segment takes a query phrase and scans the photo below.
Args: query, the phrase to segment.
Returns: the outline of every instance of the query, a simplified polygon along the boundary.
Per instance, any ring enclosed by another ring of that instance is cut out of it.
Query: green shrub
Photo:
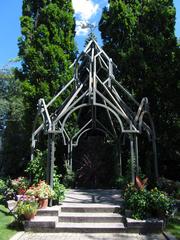
[[[155,188],[150,191],[149,192],[149,211],[150,209],[152,214],[156,216],[158,217],[158,216],[162,218],[166,218],[170,217],[173,212],[175,204],[174,202],[165,192],[161,191],[156,188]]]
[[[115,181],[114,187],[120,189],[124,189],[127,184],[127,178],[123,176],[120,176],[116,178]]]
[[[4,193],[5,192],[7,188],[6,181],[2,179],[0,179],[0,195]]]
[[[125,190],[124,195],[125,202],[126,208],[132,210],[132,217],[136,219],[157,218],[162,218],[162,219],[170,217],[173,212],[174,208],[174,202],[166,193],[155,188],[151,190],[143,189],[139,189],[134,186],[135,185],[129,184]]]
[[[46,167],[45,165],[47,161],[47,156],[46,152],[44,153],[43,154],[40,150],[36,150],[36,153],[34,159],[29,162],[25,171],[27,173],[28,173],[31,179],[33,184],[37,184],[40,180],[45,180],[45,171]]]
[[[57,168],[56,165],[54,169],[53,180],[53,189],[55,193],[53,199],[57,201],[58,201],[58,203],[63,201],[65,197],[65,190],[66,190],[64,185],[60,183],[60,181],[61,175],[57,173]]]
[[[126,208],[132,210],[132,217],[136,219],[143,219],[147,217],[148,203],[148,197],[147,190],[145,189],[137,189],[134,185],[130,184],[129,184],[125,190],[124,195],[125,202]]]
[[[66,188],[70,188],[74,187],[75,183],[75,174],[73,170],[71,170],[71,168],[67,165],[69,164],[65,163],[66,172],[63,179],[63,183]]]

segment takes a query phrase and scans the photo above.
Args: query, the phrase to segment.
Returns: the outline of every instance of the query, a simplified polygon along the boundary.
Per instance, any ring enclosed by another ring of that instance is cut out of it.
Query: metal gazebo
[[[73,161],[73,154],[72,156],[73,147],[77,146],[81,137],[86,133],[95,129],[107,135],[119,144],[119,149],[121,149],[122,139],[124,137],[128,138],[130,142],[131,166],[131,181],[135,182],[135,175],[138,175],[139,171],[138,148],[138,137],[145,131],[148,135],[150,143],[151,142],[154,155],[154,167],[156,179],[158,176],[157,157],[156,146],[156,139],[154,125],[149,111],[148,98],[143,98],[141,102],[137,102],[133,95],[124,88],[120,82],[115,79],[115,71],[117,71],[117,67],[93,38],[92,38],[83,51],[70,67],[74,69],[73,77],[52,99],[48,104],[43,98],[39,99],[37,115],[35,121],[32,136],[32,146],[31,159],[33,159],[36,146],[36,142],[39,134],[42,133],[48,135],[48,148],[47,171],[47,180],[53,188],[53,173],[55,157],[55,135],[61,135],[64,145],[68,146],[68,164],[72,169]],[[68,123],[75,112],[76,114],[75,120],[76,124],[73,133],[68,131]],[[62,96],[66,96],[63,102],[56,109],[52,111],[52,105]],[[122,159],[120,150],[119,159],[119,171],[122,175]],[[104,119],[99,116],[98,112],[104,112]],[[38,125],[38,118],[42,116],[42,123]],[[145,116],[149,119],[148,123],[144,120]],[[83,115],[83,121],[79,121]]]

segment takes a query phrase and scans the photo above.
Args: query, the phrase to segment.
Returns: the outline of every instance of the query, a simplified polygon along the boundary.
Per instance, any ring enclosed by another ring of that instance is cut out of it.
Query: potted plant
[[[26,191],[29,185],[29,182],[27,178],[23,177],[19,177],[16,179],[11,180],[11,184],[13,189],[20,195],[23,195]]]
[[[38,207],[38,203],[36,201],[32,201],[28,200],[24,199],[26,200],[19,200],[16,207],[16,212],[19,219],[24,220],[22,219],[28,220],[33,219],[35,216],[37,212]]]
[[[40,208],[44,208],[48,206],[48,199],[53,198],[54,194],[55,194],[52,188],[44,181],[39,181],[39,183],[37,184],[35,192],[36,192],[36,197],[38,197],[39,201],[39,206]]]
[[[28,199],[35,200],[37,199],[37,190],[35,186],[34,185],[30,187],[29,187],[25,193],[25,194]]]

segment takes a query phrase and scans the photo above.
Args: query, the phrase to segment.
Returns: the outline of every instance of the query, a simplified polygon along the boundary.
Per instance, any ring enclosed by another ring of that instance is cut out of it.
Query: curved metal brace
[[[88,121],[77,133],[76,132],[72,138],[72,140],[78,136],[92,121],[92,119]]]
[[[151,134],[152,136],[153,151],[154,155],[154,159],[155,173],[156,179],[158,179],[158,171],[157,156],[156,140],[156,138],[155,129],[153,121],[151,115],[148,111],[143,111],[141,114],[139,123],[139,127],[141,131],[140,133],[142,133],[142,128],[143,118],[146,113],[148,115],[152,130]]]
[[[76,141],[73,145],[76,146],[79,144],[79,141],[83,134],[89,131],[93,130],[93,128],[89,128],[87,129],[86,129],[82,132],[80,133]],[[95,129],[99,131],[100,131],[106,134],[106,131],[102,129],[98,128]],[[110,135],[109,134],[109,136],[110,136]]]
[[[47,107],[44,99],[42,97],[39,101],[39,104],[41,104],[41,110],[44,110],[40,112],[42,113],[41,114],[43,118],[43,122],[44,120],[46,123],[46,118],[48,122],[48,130],[50,130],[52,126],[51,117],[50,119],[49,113],[47,109]]]
[[[141,113],[143,110],[148,111],[149,109],[148,98],[146,97],[142,99],[138,109],[137,113],[135,117],[135,122],[137,122],[141,114]]]
[[[92,119],[90,120],[76,133],[72,138],[72,140],[76,138],[77,137],[79,137],[77,136],[81,134],[84,129],[85,131],[85,129],[92,121]],[[102,123],[100,123],[96,118],[97,123],[98,123],[104,128],[103,132],[106,133],[108,133],[109,137],[110,135],[113,140],[114,135],[113,137],[112,133],[105,128]],[[89,128],[87,129],[93,129],[93,127]],[[95,127],[97,128],[95,129],[101,129],[99,128]]]
[[[148,111],[143,111],[140,116],[139,119],[138,127],[139,129],[140,135],[142,133],[142,129],[144,122],[143,120],[144,116],[144,115],[148,115],[149,119],[152,129],[151,128],[147,130],[146,128],[146,133],[147,131],[148,135],[150,134],[151,136],[153,131],[155,132],[154,125],[152,120],[151,115]],[[148,131],[149,130],[151,131]]]
[[[103,107],[103,108],[107,109],[115,115],[118,121],[122,131],[123,132],[125,131],[121,120],[115,111],[113,110],[108,106],[104,106],[103,104],[97,103],[96,102],[95,106]],[[90,106],[89,104],[85,103],[83,104],[82,104],[78,106],[77,106],[69,112],[67,114],[62,123],[62,127],[61,130],[64,129],[64,126],[67,120],[72,113],[78,109],[83,107]]]
[[[66,131],[65,130],[64,128],[62,132],[61,130],[61,133],[63,140],[64,145],[67,145],[67,143],[70,139]],[[59,120],[60,127],[62,125],[60,121]],[[67,140],[66,141],[66,139],[67,139]]]
[[[112,138],[115,138],[118,136],[116,134],[116,137],[114,137],[114,136],[102,123],[98,120],[95,121],[105,130],[103,131],[106,131],[110,137],[111,134]]]

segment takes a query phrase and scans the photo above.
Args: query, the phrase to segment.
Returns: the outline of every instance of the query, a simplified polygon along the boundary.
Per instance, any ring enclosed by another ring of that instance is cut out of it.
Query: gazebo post
[[[132,138],[134,138],[132,134],[130,136],[130,142],[131,156],[131,182],[134,183],[135,183],[135,175],[134,162],[135,158],[134,149],[134,139]]]
[[[67,145],[68,149],[68,154],[67,165],[70,166],[70,142],[68,140],[68,147]]]
[[[72,138],[68,143],[68,165],[72,171],[72,155],[73,149]]]
[[[48,149],[47,158],[46,173],[46,181],[49,185],[50,181],[50,169],[51,155],[51,135],[52,134],[48,133]]]
[[[118,153],[119,157],[118,155],[119,159],[119,166],[120,176],[122,176],[122,161],[121,148],[121,143],[119,139],[118,146],[119,144],[118,149],[119,155]]]
[[[47,167],[46,180],[53,190],[53,177],[54,169],[55,153],[55,134],[53,133],[48,133],[48,152]],[[52,206],[52,199],[50,199],[49,206]]]
[[[139,173],[139,160],[138,147],[138,138],[136,133],[135,138],[135,152],[136,166],[136,175],[140,174]]]
[[[153,145],[153,149],[154,157],[154,162],[155,174],[156,182],[158,179],[158,171],[157,156],[157,150],[155,137],[154,135],[152,141]]]
[[[72,171],[72,156],[73,148],[72,139],[70,142],[70,168]]]

